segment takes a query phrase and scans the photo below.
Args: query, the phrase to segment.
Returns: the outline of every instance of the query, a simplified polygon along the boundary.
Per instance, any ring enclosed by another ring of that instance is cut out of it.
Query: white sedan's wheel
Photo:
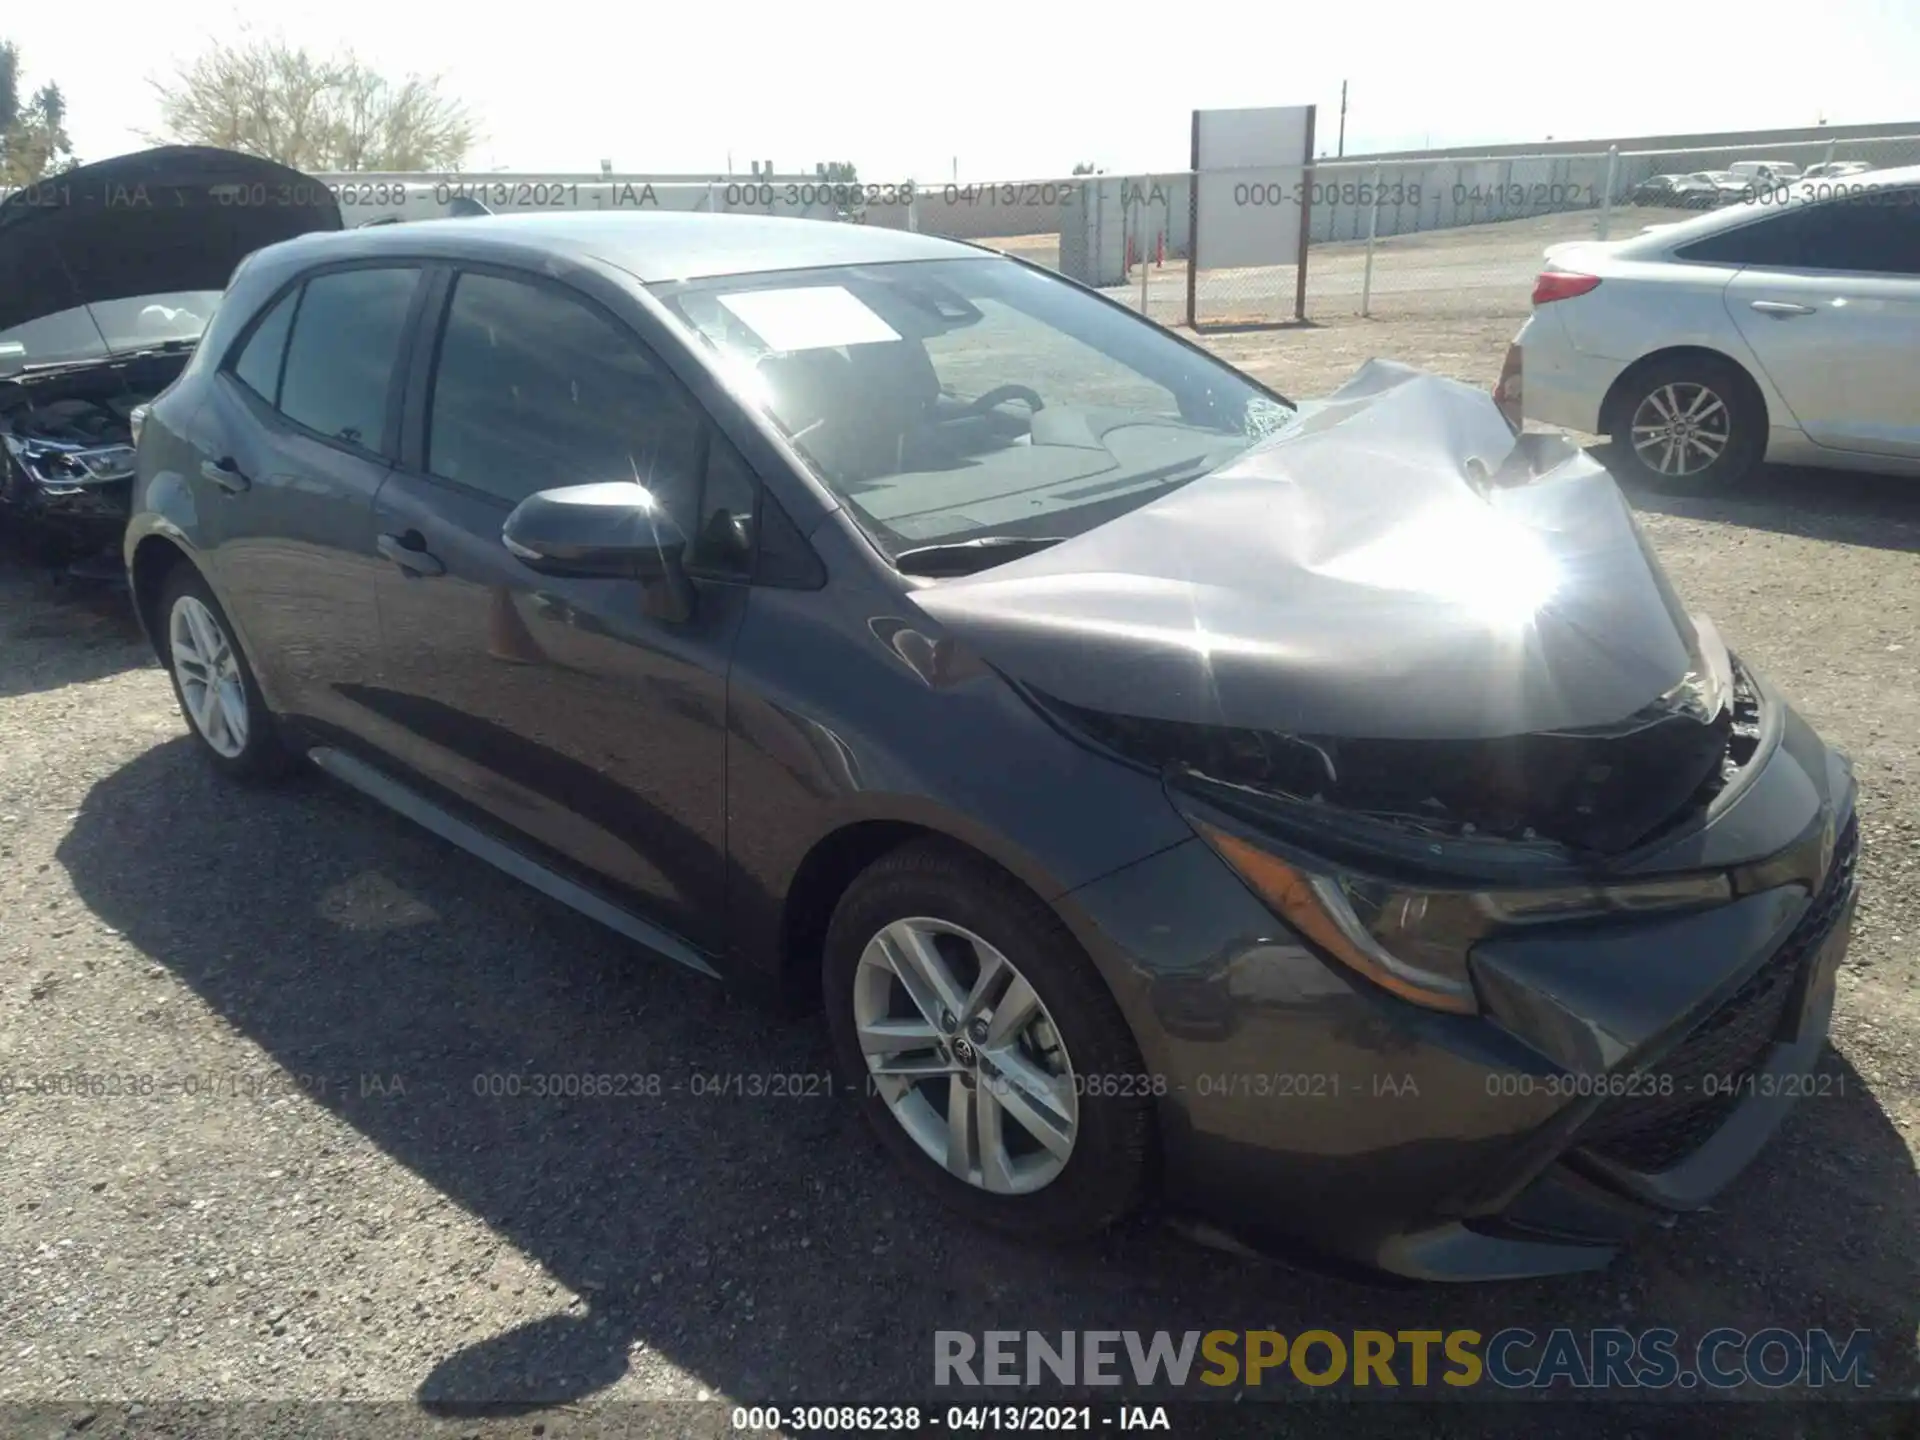
[[[1766,409],[1749,376],[1729,361],[1711,356],[1679,354],[1632,368],[1617,384],[1607,406],[1612,443],[1608,462],[1622,478],[1653,488],[1701,492],[1731,487],[1746,479],[1763,460],[1767,433]]]
[[[247,692],[234,646],[217,616],[196,596],[182,593],[173,601],[168,620],[168,642],[172,666],[186,714],[203,740],[219,755],[237,759],[246,748],[249,732]]]

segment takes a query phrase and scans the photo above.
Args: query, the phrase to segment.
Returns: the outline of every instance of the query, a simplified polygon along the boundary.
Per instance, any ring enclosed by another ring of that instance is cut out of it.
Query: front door
[[[543,278],[469,269],[454,276],[444,307],[416,454],[407,454],[376,499],[375,538],[387,558],[377,589],[385,662],[379,692],[359,697],[394,724],[396,759],[438,788],[535,842],[548,858],[618,887],[640,910],[701,948],[718,950],[725,860],[726,683],[729,656],[747,599],[748,554],[728,547],[749,534],[755,487],[701,410],[629,327],[579,293]],[[636,480],[652,489],[691,537],[692,613],[676,616],[653,587],[634,580],[553,578],[528,570],[504,548],[500,528],[515,504],[537,490],[604,480]],[[711,522],[715,505],[741,513],[745,527]]]

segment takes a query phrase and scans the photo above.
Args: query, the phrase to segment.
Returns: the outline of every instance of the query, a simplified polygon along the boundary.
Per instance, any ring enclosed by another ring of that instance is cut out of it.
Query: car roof
[[[753,215],[662,212],[551,211],[541,213],[442,218],[358,228],[325,237],[309,237],[273,247],[276,259],[303,262],[376,257],[385,254],[509,261],[541,256],[597,260],[620,268],[649,283],[829,266],[983,256],[982,248],[908,231],[835,221]]]

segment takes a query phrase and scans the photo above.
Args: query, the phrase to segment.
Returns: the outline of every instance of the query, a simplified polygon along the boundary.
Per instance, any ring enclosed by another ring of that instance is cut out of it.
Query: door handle
[[[223,457],[218,460],[203,460],[199,469],[202,477],[229,493],[239,493],[248,490],[251,482],[231,457]]]
[[[376,541],[378,552],[410,575],[424,577],[438,576],[445,573],[445,566],[439,559],[426,551],[424,538],[418,530],[409,530],[400,535],[380,534]]]
[[[1750,301],[1750,308],[1759,313],[1779,318],[1790,318],[1814,314],[1814,307],[1792,302],[1765,300]]]

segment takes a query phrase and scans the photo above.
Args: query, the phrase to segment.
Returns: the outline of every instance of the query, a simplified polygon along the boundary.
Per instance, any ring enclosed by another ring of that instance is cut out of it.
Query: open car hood
[[[343,229],[341,210],[323,182],[275,162],[211,147],[169,146],[118,157],[53,176],[0,202],[0,333],[35,319],[86,305],[166,292],[223,290],[240,259],[260,247],[307,232]]]
[[[1327,400],[1305,408],[1295,424],[1224,467],[1132,512],[1031,556],[914,591],[915,602],[985,660],[1048,698],[1104,715],[1290,735],[1445,741],[1641,727],[1695,676],[1726,670],[1725,650],[1687,617],[1611,477],[1574,445],[1545,434],[1516,439],[1486,392],[1376,360]]]

